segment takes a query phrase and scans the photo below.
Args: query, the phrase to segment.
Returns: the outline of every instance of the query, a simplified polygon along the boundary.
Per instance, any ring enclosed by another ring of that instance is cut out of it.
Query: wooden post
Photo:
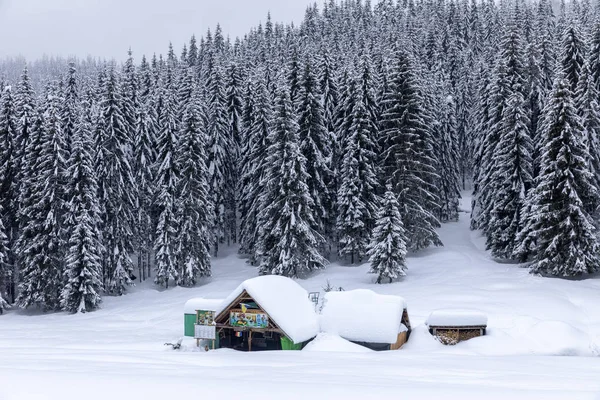
[[[198,348],[200,344],[200,339],[196,339],[196,344]]]
[[[252,346],[252,330],[249,330],[248,348],[249,352],[251,352]]]
[[[213,338],[212,343],[212,348],[214,351],[215,347],[215,341]]]

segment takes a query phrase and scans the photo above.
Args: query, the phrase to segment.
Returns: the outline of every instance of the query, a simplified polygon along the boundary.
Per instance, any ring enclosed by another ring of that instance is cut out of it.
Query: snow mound
[[[308,297],[308,292],[299,285],[292,279],[280,276],[272,275],[268,276],[261,276],[244,281],[223,301],[216,311],[218,316],[245,290],[291,340],[295,343],[301,343],[315,337],[319,332],[319,325],[317,315],[314,310],[315,306]]]
[[[357,353],[373,352],[370,349],[353,343],[339,336],[327,333],[320,333],[317,337],[306,346],[302,351],[317,352],[334,352]]]
[[[326,293],[321,318],[321,331],[340,336],[345,339],[356,342],[379,343],[385,343],[392,344],[396,342],[398,334],[406,329],[401,322],[403,311],[406,307],[406,302],[402,297],[389,295],[381,295],[367,289],[359,289],[350,291]]]
[[[594,355],[594,347],[591,339],[589,335],[581,330],[573,326],[561,321],[541,321],[530,328],[524,337],[528,341],[533,353],[539,355],[572,356],[587,356]]]
[[[194,298],[187,301],[184,306],[184,314],[195,314],[197,310],[205,310],[216,311],[223,302],[223,299],[212,299],[198,298]]]
[[[435,327],[456,326],[487,326],[488,319],[486,314],[476,310],[456,309],[440,309],[432,312],[427,319],[426,325]]]

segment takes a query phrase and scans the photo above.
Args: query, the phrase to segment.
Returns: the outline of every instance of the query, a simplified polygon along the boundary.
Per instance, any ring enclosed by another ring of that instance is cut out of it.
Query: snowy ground
[[[233,252],[214,262],[214,277],[195,289],[177,288],[160,293],[148,283],[134,289],[133,293],[121,299],[107,298],[101,311],[84,315],[50,314],[14,311],[0,317],[0,400],[75,399],[163,399],[174,398],[315,399],[419,398],[468,399],[600,399],[600,279],[570,281],[533,277],[517,266],[497,264],[483,251],[483,239],[468,229],[468,214],[463,214],[459,223],[445,225],[440,232],[446,247],[410,256],[409,274],[402,282],[379,286],[366,273],[368,266],[354,267],[332,265],[327,270],[301,283],[308,291],[320,290],[327,280],[346,289],[369,288],[384,294],[397,294],[405,297],[414,331],[409,342],[400,352],[365,352],[334,337],[321,337],[305,352],[240,353],[230,350],[198,352],[188,340],[181,352],[169,350],[162,344],[182,336],[182,309],[186,300],[193,297],[223,298],[243,280],[255,276],[255,270],[245,265]],[[475,308],[487,313],[489,320],[488,336],[445,348],[430,337],[423,324],[430,312],[439,308]]]

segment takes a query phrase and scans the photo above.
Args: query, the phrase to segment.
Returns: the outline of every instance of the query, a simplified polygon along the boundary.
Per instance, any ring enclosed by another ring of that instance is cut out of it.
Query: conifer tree
[[[131,146],[127,122],[123,113],[123,100],[121,87],[114,67],[110,67],[103,82],[102,95],[99,105],[99,115],[97,141],[100,140],[99,151],[97,162],[99,190],[99,197],[102,204],[104,217],[102,225],[105,254],[103,258],[104,266],[104,286],[108,292],[120,295],[124,293],[127,286],[132,284],[133,264],[130,257],[134,248],[134,231],[135,215],[133,209],[135,202],[134,191],[135,187],[131,165],[130,155],[127,151]]]
[[[308,174],[307,186],[314,203],[314,216],[317,224],[316,229],[322,236],[325,232],[325,225],[328,221],[329,215],[333,213],[331,201],[332,197],[329,191],[332,174],[329,164],[331,157],[331,150],[328,132],[324,123],[324,112],[317,81],[309,61],[306,65],[300,84],[298,96],[298,121],[299,127],[298,138],[300,142],[300,150],[306,159],[305,169]]]
[[[214,210],[215,216],[213,223],[214,241],[214,255],[218,254],[219,245],[232,240],[226,227],[229,216],[235,203],[234,171],[231,139],[229,135],[225,89],[220,67],[215,61],[214,58],[210,61],[206,85],[208,110],[208,127],[209,133],[208,144],[208,167],[210,191],[213,197]]]
[[[369,259],[371,266],[369,273],[377,274],[377,283],[380,284],[385,280],[389,280],[390,283],[395,279],[406,275],[407,268],[405,259],[407,252],[407,240],[400,213],[400,206],[390,184],[388,186],[376,217],[376,221],[368,251]]]
[[[39,152],[36,165],[32,170],[36,174],[30,177],[33,187],[28,204],[29,223],[21,233],[22,265],[18,304],[25,309],[35,304],[47,310],[60,309],[60,297],[63,287],[63,271],[64,232],[66,149],[66,142],[63,136],[60,115],[61,98],[57,96],[57,89],[51,88],[47,95],[43,120]]]
[[[383,164],[385,178],[398,196],[400,210],[409,241],[408,248],[416,250],[426,248],[432,245],[442,245],[436,230],[441,225],[433,213],[439,208],[438,197],[434,184],[437,178],[435,167],[437,161],[434,156],[431,136],[425,121],[425,103],[417,81],[417,77],[407,54],[397,52],[390,76],[389,87],[382,101],[381,132],[383,139]]]
[[[10,266],[7,262],[8,254],[8,239],[5,233],[5,228],[1,218],[0,219],[0,316],[4,310],[8,309],[10,306],[8,301],[7,290],[9,287],[12,276],[12,270]]]
[[[101,220],[97,194],[97,184],[93,158],[92,121],[90,105],[86,104],[84,108],[79,122],[72,138],[72,146],[67,170],[65,231],[69,234],[65,259],[65,274],[66,282],[61,294],[60,304],[62,309],[72,313],[93,311],[98,307],[101,301],[100,293],[103,287],[101,277],[101,257],[103,252],[101,238],[101,232],[99,227]]]
[[[361,70],[360,87],[356,94],[357,98],[353,100],[354,108],[350,116],[351,120],[350,128],[342,145],[342,159],[337,197],[337,229],[339,240],[338,251],[341,256],[349,255],[352,263],[357,259],[361,262],[365,255],[374,223],[378,202],[377,193],[379,189],[378,148],[376,140],[379,135],[372,86],[371,70],[368,63],[363,63]]]
[[[259,216],[260,231],[258,244],[260,259],[259,273],[263,275],[270,274],[291,277],[305,277],[309,272],[322,268],[325,264],[325,260],[318,251],[324,241],[316,230],[317,223],[313,214],[314,203],[309,191],[307,183],[309,177],[306,171],[306,159],[301,152],[298,137],[298,128],[293,111],[287,86],[279,89],[276,111],[272,131],[269,136],[269,144],[264,183],[264,190],[260,197],[261,209]]]
[[[593,176],[592,182],[600,194],[600,106],[598,103],[600,95],[596,86],[593,81],[593,76],[590,74],[589,65],[586,61],[582,69],[582,74],[579,80],[577,88],[574,94],[575,98],[574,102],[577,112],[580,117],[585,133],[585,144],[587,145],[589,158],[587,162]],[[589,198],[586,202],[586,210],[595,218],[598,211],[599,200],[594,198]]]
[[[247,141],[242,172],[240,192],[241,196],[240,204],[243,205],[240,226],[240,241],[242,253],[250,256],[249,262],[252,264],[256,263],[257,245],[259,226],[259,215],[262,205],[259,199],[262,193],[266,170],[268,167],[267,160],[269,143],[268,138],[271,132],[272,120],[272,110],[271,99],[266,84],[266,77],[262,74],[258,75],[252,89],[255,100],[253,107],[253,117],[250,125],[245,135]]]
[[[178,270],[178,256],[177,239],[179,235],[178,205],[177,188],[180,178],[177,160],[178,138],[178,123],[176,116],[174,93],[165,93],[165,100],[162,119],[160,123],[160,132],[157,144],[158,146],[156,180],[155,186],[157,191],[155,203],[158,209],[158,224],[156,228],[154,249],[156,254],[155,267],[156,271],[154,283],[168,288],[170,280],[178,281],[180,278]]]
[[[80,103],[77,72],[76,67],[74,62],[70,62],[65,84],[62,95],[63,101],[61,111],[61,120],[63,124],[62,130],[66,142],[66,146],[67,155],[70,154],[71,144],[72,139],[77,126],[79,117],[81,113],[80,107]]]
[[[8,86],[5,87],[1,86],[2,94],[0,101],[0,218],[3,222],[7,241],[8,250],[5,254],[5,268],[12,271],[15,266],[15,258],[12,250],[17,230],[17,214],[19,206],[17,199],[18,188],[17,184],[17,180],[19,176],[20,160],[20,141],[21,137],[18,130],[18,112],[15,108],[15,102],[12,91],[12,87]],[[11,273],[9,277],[11,281],[9,286],[14,300],[14,284],[15,274]]]
[[[540,174],[536,180],[536,186],[528,198],[530,215],[518,238],[519,245],[514,254],[520,256],[526,254],[533,246],[534,260],[531,266],[531,272],[547,275],[562,276],[574,276],[596,272],[600,266],[596,256],[599,249],[594,223],[585,206],[585,199],[593,196],[598,197],[597,189],[592,183],[593,176],[587,163],[589,157],[584,141],[584,129],[574,107],[569,80],[560,75],[556,79],[551,97],[543,113],[543,123],[541,127],[541,147]]]
[[[492,250],[492,256],[507,259],[511,259],[515,248],[519,243],[516,241],[518,232],[522,229],[525,223],[525,217],[522,213],[526,196],[533,183],[533,164],[532,157],[533,147],[529,131],[529,122],[524,109],[524,99],[519,91],[515,90],[508,102],[507,106],[504,110],[501,138],[494,156],[495,170],[493,180],[497,182],[494,195],[494,203],[488,228],[487,247]]]
[[[437,146],[437,153],[438,165],[437,172],[439,176],[440,209],[439,214],[440,220],[444,222],[458,220],[458,213],[460,194],[460,169],[457,132],[457,123],[455,115],[456,107],[454,100],[451,95],[445,98],[440,100],[439,136]]]
[[[212,206],[210,202],[207,178],[206,156],[206,140],[207,134],[204,115],[201,108],[204,102],[200,95],[199,90],[195,89],[192,97],[186,106],[180,130],[180,136],[177,162],[180,173],[177,192],[179,217],[178,244],[179,280],[178,284],[182,286],[194,286],[199,278],[211,275],[210,253],[212,236],[210,229],[212,221]]]

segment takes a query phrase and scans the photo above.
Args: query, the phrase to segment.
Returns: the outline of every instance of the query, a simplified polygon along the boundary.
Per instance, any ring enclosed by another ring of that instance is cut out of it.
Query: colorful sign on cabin
[[[205,310],[197,310],[197,319],[196,323],[199,325],[206,325],[204,326],[214,325],[215,313],[215,311]]]
[[[253,313],[237,311],[230,311],[230,318],[229,322],[231,327],[242,327],[251,328],[264,329],[268,328],[269,323],[267,314],[261,313]]]

